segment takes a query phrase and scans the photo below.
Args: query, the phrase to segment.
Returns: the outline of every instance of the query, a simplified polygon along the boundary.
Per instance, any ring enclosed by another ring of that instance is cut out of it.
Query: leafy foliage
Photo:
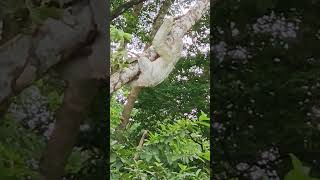
[[[149,136],[147,141],[142,148],[136,148],[137,144],[132,141],[132,137],[137,137],[137,132],[136,130],[141,124],[133,122],[125,132],[121,136],[113,129],[119,122],[119,117],[118,115],[121,109],[114,100],[112,101],[111,112],[111,121],[115,126],[112,125],[112,132],[111,145],[111,179],[160,179],[164,178],[169,179],[174,179],[178,178],[185,179],[208,179],[209,175],[208,162],[210,161],[209,150],[209,139],[204,137],[202,133],[202,128],[209,128],[208,119],[204,113],[195,122],[188,119],[181,119],[171,124],[161,124],[159,128],[154,132],[149,132]]]
[[[111,43],[117,43],[118,47],[116,47],[117,49],[117,51],[111,51],[113,52],[111,55],[111,73],[113,73],[122,69],[125,67],[127,67],[128,62],[127,61],[128,56],[127,55],[128,52],[127,51],[125,48],[125,44],[131,40],[131,34],[126,33],[122,30],[116,28],[115,26],[111,25],[110,30]]]
[[[0,43],[8,40],[18,33],[29,33],[35,31],[36,27],[42,24],[46,19],[51,18],[57,19],[61,18],[62,14],[62,10],[58,6],[60,5],[56,2],[52,1],[52,3],[48,3],[51,1],[45,0],[34,1],[32,0],[4,0],[0,2],[0,16],[3,17],[4,25],[4,38],[0,39]]]
[[[287,173],[287,174],[284,178],[284,180],[318,180],[318,178],[312,178],[308,175],[310,171],[310,168],[308,167],[303,166],[301,161],[295,156],[292,154],[290,154],[291,159],[292,161],[293,169]]]
[[[29,131],[25,129],[18,123],[10,117],[6,117],[5,119],[1,119],[0,130],[0,179],[10,179],[14,180],[27,179],[29,178],[34,179],[39,179],[39,175],[37,171],[34,167],[34,162],[40,158],[41,151],[44,146],[44,141],[33,134]],[[23,146],[23,148],[20,147]]]
[[[110,158],[111,166],[111,179],[209,179],[209,163],[210,159],[209,142],[209,119],[205,113],[209,113],[209,64],[208,57],[204,55],[198,48],[193,46],[189,48],[186,56],[180,60],[175,69],[165,81],[155,88],[144,88],[135,105],[127,128],[123,131],[117,129],[120,122],[120,116],[128,94],[126,86],[115,93],[111,99],[111,107],[110,111],[111,117],[111,154]],[[121,60],[128,55],[122,48],[125,32],[132,34],[132,40],[127,43],[136,46],[133,50],[142,49],[150,43],[150,36],[151,27],[160,7],[161,1],[147,1],[141,7],[140,5],[125,12],[121,17],[114,19],[112,23],[111,38],[114,43],[118,43],[118,49],[112,49],[112,56]],[[207,35],[208,25],[208,17],[201,22],[197,23],[194,29],[193,35],[199,37],[197,43],[208,43],[209,39]],[[148,134],[142,147],[138,146],[141,136],[147,130]],[[112,9],[117,9],[124,1],[111,1]],[[113,59],[112,66],[119,70],[120,62]],[[180,7],[171,7],[174,12]],[[140,8],[141,12],[135,11]],[[200,115],[199,109],[203,110]]]

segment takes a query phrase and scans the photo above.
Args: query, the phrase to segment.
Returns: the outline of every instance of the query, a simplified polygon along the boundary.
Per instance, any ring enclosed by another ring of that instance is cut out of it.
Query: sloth
[[[141,72],[137,80],[133,81],[131,85],[133,87],[152,87],[156,86],[162,82],[166,79],[173,69],[175,65],[181,56],[182,46],[182,39],[174,36],[172,32],[174,25],[174,18],[168,18],[170,19],[165,19],[163,23],[157,32],[150,48],[154,48],[158,56],[156,60],[152,61],[143,54],[138,60],[138,64]]]

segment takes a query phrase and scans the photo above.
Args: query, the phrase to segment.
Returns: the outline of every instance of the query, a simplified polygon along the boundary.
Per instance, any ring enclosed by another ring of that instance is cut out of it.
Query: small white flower
[[[80,126],[80,131],[88,131],[90,128],[89,124],[84,124]]]
[[[278,58],[274,58],[274,62],[279,62],[282,61]]]
[[[239,35],[240,31],[239,30],[235,28],[235,30],[234,28],[231,32],[233,37]]]
[[[240,163],[236,165],[236,167],[239,171],[243,171],[249,168],[249,165],[246,163]]]

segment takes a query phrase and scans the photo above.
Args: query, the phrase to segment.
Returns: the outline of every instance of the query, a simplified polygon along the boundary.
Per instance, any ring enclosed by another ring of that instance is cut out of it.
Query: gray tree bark
[[[0,109],[3,114],[6,110],[11,98],[40,78],[51,69],[56,69],[66,82],[67,86],[64,92],[64,96],[63,103],[56,114],[56,121],[55,126],[41,159],[40,170],[44,180],[60,180],[64,173],[64,168],[70,154],[75,143],[80,124],[86,116],[89,107],[100,86],[107,79],[108,61],[107,41],[108,33],[106,24],[107,20],[107,2],[102,0],[90,1],[81,0],[79,1],[73,1],[65,11],[61,19],[53,19],[49,18],[31,34],[20,34],[4,44],[0,48],[0,57],[1,61],[0,72]]]

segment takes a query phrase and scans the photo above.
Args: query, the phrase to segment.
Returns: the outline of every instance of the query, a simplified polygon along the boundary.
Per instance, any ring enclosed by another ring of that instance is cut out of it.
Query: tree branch
[[[132,0],[130,1],[125,3],[114,10],[111,14],[111,21],[117,17],[122,14],[127,10],[133,7],[133,6],[146,1],[147,0]]]
[[[107,7],[104,0],[92,1],[78,0],[80,1],[73,1],[70,7],[64,11],[62,18],[57,20],[49,18],[32,34],[20,34],[11,40],[0,46],[0,57],[1,61],[0,72],[0,106],[2,111],[6,111],[6,106],[9,99],[31,84],[37,79],[41,78],[48,70],[56,68],[69,86],[65,89],[63,103],[56,114],[56,121],[55,126],[41,159],[40,170],[45,180],[56,180],[62,177],[65,165],[74,145],[79,130],[79,126],[85,117],[91,103],[101,84],[101,79],[106,79],[108,67],[107,64],[106,44],[108,35],[105,24],[107,15]]]
[[[134,107],[135,102],[138,98],[138,96],[143,88],[141,87],[136,87],[132,88],[128,97],[128,101],[127,102],[124,106],[121,117],[121,122],[119,128],[120,129],[124,130],[127,124],[128,124],[131,113]],[[153,26],[153,29],[150,35],[150,38],[153,39],[156,33],[160,27],[163,22],[164,17],[167,13],[170,7],[174,1],[172,0],[167,0],[169,1],[164,1],[163,5],[162,5],[156,18],[155,19]]]
[[[120,131],[121,130],[124,130],[129,121],[130,115],[133,109],[134,105],[135,102],[142,88],[140,87],[135,87],[137,88],[132,88],[128,97],[128,101],[127,102],[124,106],[124,108],[122,112],[121,118],[121,122],[119,126]]]
[[[143,134],[139,142],[139,145],[137,147],[138,150],[141,150],[144,144],[145,139],[147,136],[148,132],[149,131],[145,130],[144,129]],[[135,153],[134,158],[135,162],[138,158],[138,153],[139,152]]]
[[[130,64],[128,68],[125,68],[119,72],[117,72],[111,75],[110,82],[110,96],[114,92],[120,88],[124,85],[130,82],[138,76],[139,72],[139,67],[137,63],[132,63],[134,64]]]
[[[197,20],[199,20],[201,17],[209,8],[210,1],[208,0],[200,0],[195,6],[184,15],[175,21],[175,25],[172,29],[171,37],[170,38],[174,39],[181,38],[186,34],[188,30],[190,30]],[[130,82],[139,75],[139,67],[137,63],[133,63],[127,68],[125,68],[119,72],[114,73],[111,77],[110,88],[110,94],[122,87],[124,85]],[[153,46],[149,46],[143,53],[145,57],[149,59],[151,61],[155,60],[154,55],[157,54]]]
[[[158,14],[155,19],[153,24],[153,28],[150,34],[150,39],[153,39],[156,33],[160,27],[163,22],[165,15],[168,13],[169,9],[173,3],[175,1],[173,0],[167,0],[165,1],[164,1],[160,9]]]
[[[205,12],[209,5],[209,1],[207,0],[203,0],[205,1],[200,1],[199,4],[194,7],[185,15],[180,17],[178,20],[179,21],[174,29],[180,29],[180,28],[182,24],[185,28],[185,29],[182,34],[177,34],[180,35],[182,39],[182,37],[200,17],[202,16],[203,12]],[[119,126],[119,129],[125,129],[126,126],[129,121],[130,115],[134,106],[134,104],[137,99],[142,87],[136,87],[132,89],[128,97],[128,101],[126,105],[124,107],[121,117],[121,122]],[[110,87],[111,87],[111,93],[120,87],[127,82],[129,82],[133,79],[137,77],[138,73],[132,73],[132,71],[125,71],[129,73],[123,74],[115,74],[112,79],[111,77],[112,83]],[[164,2],[160,9],[159,13],[156,18],[154,24],[154,28],[152,32],[151,33],[150,37],[153,38],[161,25],[165,16],[173,2],[172,0],[168,1],[164,1]],[[129,74],[134,74],[134,76],[130,78]],[[145,53],[148,54],[150,53]]]
[[[0,68],[0,93],[0,107],[4,112],[6,109],[5,105],[9,98],[17,94],[36,80],[44,75],[49,69],[63,61],[69,60],[75,53],[80,48],[90,43],[94,37],[94,33],[96,30],[91,10],[90,10],[89,6],[83,5],[76,5],[73,8],[77,10],[75,14],[72,14],[65,12],[63,17],[59,20],[48,18],[40,28],[31,35],[24,34],[20,34],[0,47],[0,58],[2,62]]]
[[[41,173],[46,180],[54,180],[61,179],[64,173],[64,168],[74,145],[79,131],[80,123],[86,118],[90,105],[98,91],[101,84],[101,80],[106,78],[107,70],[107,61],[108,57],[106,53],[106,43],[108,35],[105,29],[105,18],[107,17],[105,1],[101,0],[99,1],[90,1],[89,7],[93,14],[93,18],[98,31],[93,43],[90,46],[92,49],[91,53],[85,56],[76,57],[72,60],[60,64],[59,71],[64,80],[67,81],[68,86],[65,91],[63,103],[56,115],[56,123],[47,145],[46,149],[43,154],[40,166]]]
[[[98,83],[94,81],[85,81],[81,82],[72,82],[72,85],[65,90],[64,98],[63,103],[60,108],[56,115],[56,121],[55,126],[42,157],[40,166],[40,170],[41,174],[45,177],[45,180],[54,180],[61,179],[64,173],[64,168],[71,153],[74,145],[76,141],[79,130],[80,125],[82,121],[86,116],[87,111],[90,104],[97,92]]]

